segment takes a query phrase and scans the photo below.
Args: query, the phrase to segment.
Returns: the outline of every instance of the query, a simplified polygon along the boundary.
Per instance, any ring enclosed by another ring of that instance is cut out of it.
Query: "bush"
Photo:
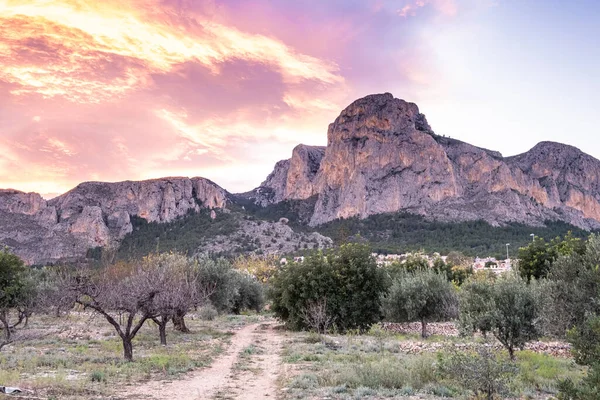
[[[485,280],[470,280],[463,286],[459,296],[460,304],[460,323],[461,333],[465,335],[471,335],[478,331],[485,335],[492,330],[492,313],[494,306],[492,292],[493,282]]]
[[[493,399],[496,394],[507,394],[509,382],[515,377],[518,371],[517,367],[510,361],[494,353],[492,349],[489,345],[478,346],[474,352],[454,351],[448,356],[439,355],[438,368],[442,376],[460,384],[463,388],[474,392],[476,396],[483,396],[489,400]]]
[[[243,271],[236,271],[236,282],[237,290],[234,296],[233,303],[231,309],[234,313],[238,314],[243,310],[253,310],[257,312],[261,311],[264,305],[264,292],[263,285],[253,276]]]
[[[339,330],[358,329],[364,330],[381,319],[381,295],[386,289],[385,272],[378,268],[368,246],[360,244],[347,244],[326,253],[319,252],[307,257],[302,263],[290,263],[278,270],[272,279],[269,293],[273,304],[272,311],[293,329],[306,329],[311,328],[305,318],[307,309],[310,305],[325,300],[327,315]]]
[[[207,321],[211,321],[215,319],[218,315],[218,312],[215,307],[211,304],[199,308],[201,309],[198,310],[198,315],[201,320]]]
[[[262,308],[264,304],[264,290],[262,285],[256,278],[244,271],[235,269],[231,263],[224,259],[213,260],[208,258],[200,258],[198,261],[199,275],[199,281],[213,290],[212,294],[209,297],[211,304],[220,312],[230,312],[239,313],[244,310],[251,309],[259,312]]]

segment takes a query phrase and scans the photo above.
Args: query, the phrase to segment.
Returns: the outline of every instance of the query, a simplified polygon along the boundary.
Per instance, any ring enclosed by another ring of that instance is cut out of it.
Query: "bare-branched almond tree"
[[[152,319],[158,326],[161,344],[166,346],[166,327],[168,322],[172,320],[179,321],[187,331],[183,317],[192,309],[205,304],[213,290],[199,280],[196,263],[183,255],[168,253],[148,256],[142,262],[150,269],[158,269],[164,277],[164,289],[159,292],[154,299],[155,315]]]
[[[99,271],[92,271],[80,269],[70,277],[66,289],[72,297],[72,301],[83,306],[86,310],[92,310],[105,318],[114,328],[122,340],[124,358],[128,361],[133,361],[133,346],[132,341],[143,325],[149,319],[156,318],[159,314],[157,299],[161,292],[169,290],[168,284],[169,280],[167,270],[141,262],[120,263],[106,267]]]

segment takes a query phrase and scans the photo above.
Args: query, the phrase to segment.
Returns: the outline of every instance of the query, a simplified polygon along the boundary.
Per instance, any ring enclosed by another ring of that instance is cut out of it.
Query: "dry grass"
[[[384,334],[374,331],[366,335],[351,334],[343,335],[318,335],[311,333],[299,333],[291,335],[283,355],[285,375],[280,380],[286,399],[309,399],[326,398],[334,400],[399,398],[432,399],[452,397],[457,398],[472,398],[472,393],[443,375],[437,366],[441,357],[447,357],[447,350],[468,341],[473,347],[472,339],[467,339],[436,337],[432,343],[443,344],[438,350],[407,352],[407,348],[425,349],[423,340],[404,335]],[[518,371],[510,382],[511,398],[548,399],[549,395],[556,394],[556,380],[570,377],[576,381],[583,376],[585,370],[575,364],[572,359],[524,351],[517,354]]]
[[[5,347],[0,354],[0,385],[15,386],[28,390],[31,397],[63,399],[80,398],[118,398],[117,388],[131,384],[137,385],[147,380],[173,379],[188,371],[210,365],[213,358],[221,353],[227,345],[233,330],[252,322],[256,322],[257,317],[247,316],[222,316],[208,322],[197,318],[186,319],[192,334],[182,334],[169,328],[167,333],[168,346],[160,346],[158,330],[152,322],[146,323],[134,341],[134,362],[128,363],[123,360],[121,342],[115,331],[103,318],[85,313],[72,313],[65,317],[34,316],[30,322],[31,329],[53,332],[59,332],[40,339],[21,342]]]

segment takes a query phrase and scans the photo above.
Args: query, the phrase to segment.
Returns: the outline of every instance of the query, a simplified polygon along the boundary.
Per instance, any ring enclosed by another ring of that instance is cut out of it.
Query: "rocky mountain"
[[[396,98],[387,93],[368,96],[350,104],[329,127],[326,148],[300,145],[294,149],[291,159],[279,162],[264,183],[246,196],[263,205],[289,200],[303,200],[316,196],[316,204],[309,224],[314,226],[339,218],[355,216],[365,217],[380,213],[403,210],[443,221],[484,220],[495,226],[511,222],[518,222],[538,226],[549,220],[564,221],[585,229],[600,228],[600,161],[573,147],[557,143],[543,142],[522,155],[506,158],[499,153],[435,134],[416,105]]]
[[[190,212],[198,212],[201,207],[212,208],[223,208],[227,205],[230,195],[216,184],[203,178],[165,178],[138,182],[129,181],[116,183],[87,182],[56,198],[46,202],[39,194],[7,190],[0,191],[0,242],[7,245],[28,263],[44,263],[67,259],[80,259],[91,248],[116,245],[124,236],[132,231],[131,217],[136,216],[151,222],[169,222]]]
[[[337,219],[357,216],[361,218],[392,212],[403,211],[441,222],[453,222],[483,220],[495,226],[517,223],[542,227],[546,221],[561,221],[588,230],[600,228],[600,161],[573,147],[557,143],[543,142],[524,154],[505,158],[499,153],[435,134],[417,105],[395,98],[388,93],[368,96],[351,103],[329,127],[326,147],[298,145],[288,160],[280,161],[259,188],[244,194],[232,195],[211,181],[201,178],[167,178],[138,182],[129,181],[116,183],[87,182],[52,200],[46,202],[39,194],[0,189],[0,243],[8,246],[30,264],[82,259],[90,249],[101,247],[118,247],[128,236],[130,246],[139,250],[153,247],[158,233],[176,249],[185,241],[187,251],[201,251],[198,244],[215,253],[251,249],[256,252],[290,251],[299,248],[317,248],[331,246],[330,238],[307,232],[299,233],[273,219],[294,215],[294,224],[303,221],[314,227]],[[234,218],[224,218],[220,227],[218,216],[230,211],[229,205],[237,210]],[[207,212],[195,222],[202,225],[190,226],[188,215],[197,215],[202,209]],[[143,229],[133,222],[143,221],[161,223],[160,228],[150,224]],[[129,235],[134,229],[141,229],[136,237]],[[182,234],[175,238],[174,229]],[[220,214],[213,210],[225,210]]]

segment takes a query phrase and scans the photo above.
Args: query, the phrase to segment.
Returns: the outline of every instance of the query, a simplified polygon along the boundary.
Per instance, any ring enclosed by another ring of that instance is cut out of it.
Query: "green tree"
[[[489,330],[508,351],[511,359],[514,359],[514,352],[517,348],[522,349],[527,342],[536,339],[540,334],[536,321],[539,315],[539,310],[535,288],[528,285],[526,281],[515,275],[508,275],[500,278],[487,286],[483,284],[469,284],[464,287],[462,296],[464,308],[461,308],[460,320],[464,331],[479,329]],[[484,303],[478,306],[477,303],[483,296],[488,298]]]
[[[197,266],[199,275],[198,280],[205,287],[211,288],[211,293],[209,298],[213,306],[220,312],[233,312],[237,314],[246,309],[252,309],[258,312],[261,310],[264,304],[264,289],[262,284],[255,277],[245,270],[236,269],[231,262],[223,258],[215,260],[205,257],[199,257]]]
[[[311,327],[306,315],[312,308],[321,311],[326,308],[320,317],[334,323],[339,330],[358,329],[364,330],[381,319],[381,303],[380,296],[387,288],[385,273],[382,269],[378,268],[369,248],[362,244],[346,244],[325,253],[319,251],[305,258],[304,262],[287,264],[277,271],[271,280],[269,294],[272,301],[272,311],[293,329],[306,329]]]
[[[585,244],[581,239],[574,237],[570,231],[562,240],[559,236],[548,243],[542,237],[535,237],[533,242],[524,247],[519,248],[518,255],[519,261],[518,266],[521,276],[529,281],[533,278],[537,279],[544,278],[547,276],[553,262],[561,255],[565,256],[573,254],[583,254],[585,251]]]
[[[395,278],[389,291],[383,298],[383,305],[386,319],[395,322],[420,322],[422,327],[422,337],[427,338],[427,323],[445,320],[455,316],[457,308],[456,294],[454,288],[445,276],[430,269],[423,269],[412,272],[408,272]]]
[[[592,234],[584,247],[584,253],[575,252],[560,256],[551,266],[542,296],[543,301],[542,318],[545,334],[560,337],[564,337],[567,331],[573,327],[581,325],[589,315],[600,315],[600,303],[597,299],[600,292],[600,271],[598,267],[600,263],[600,237]]]
[[[585,252],[580,255],[576,253],[559,259],[553,267],[549,276],[554,285],[555,292],[548,295],[554,301],[550,310],[550,314],[566,317],[568,322],[574,326],[567,332],[567,340],[572,344],[572,352],[576,362],[589,367],[587,376],[576,385],[571,381],[567,380],[560,383],[560,399],[592,400],[600,398],[600,249],[600,237],[596,235],[591,235],[585,247]]]
[[[472,279],[462,286],[459,297],[460,303],[459,325],[463,334],[471,335],[477,331],[481,332],[484,337],[492,330],[494,303],[492,292],[493,288],[493,282],[488,280],[478,279]]]
[[[12,330],[24,320],[23,309],[17,310],[22,307],[26,307],[34,294],[33,282],[28,279],[28,270],[23,261],[17,256],[13,254],[5,247],[0,253],[0,318],[1,328],[4,338],[0,344],[0,348],[12,341]],[[19,315],[18,321],[11,324],[10,318],[15,309]]]

